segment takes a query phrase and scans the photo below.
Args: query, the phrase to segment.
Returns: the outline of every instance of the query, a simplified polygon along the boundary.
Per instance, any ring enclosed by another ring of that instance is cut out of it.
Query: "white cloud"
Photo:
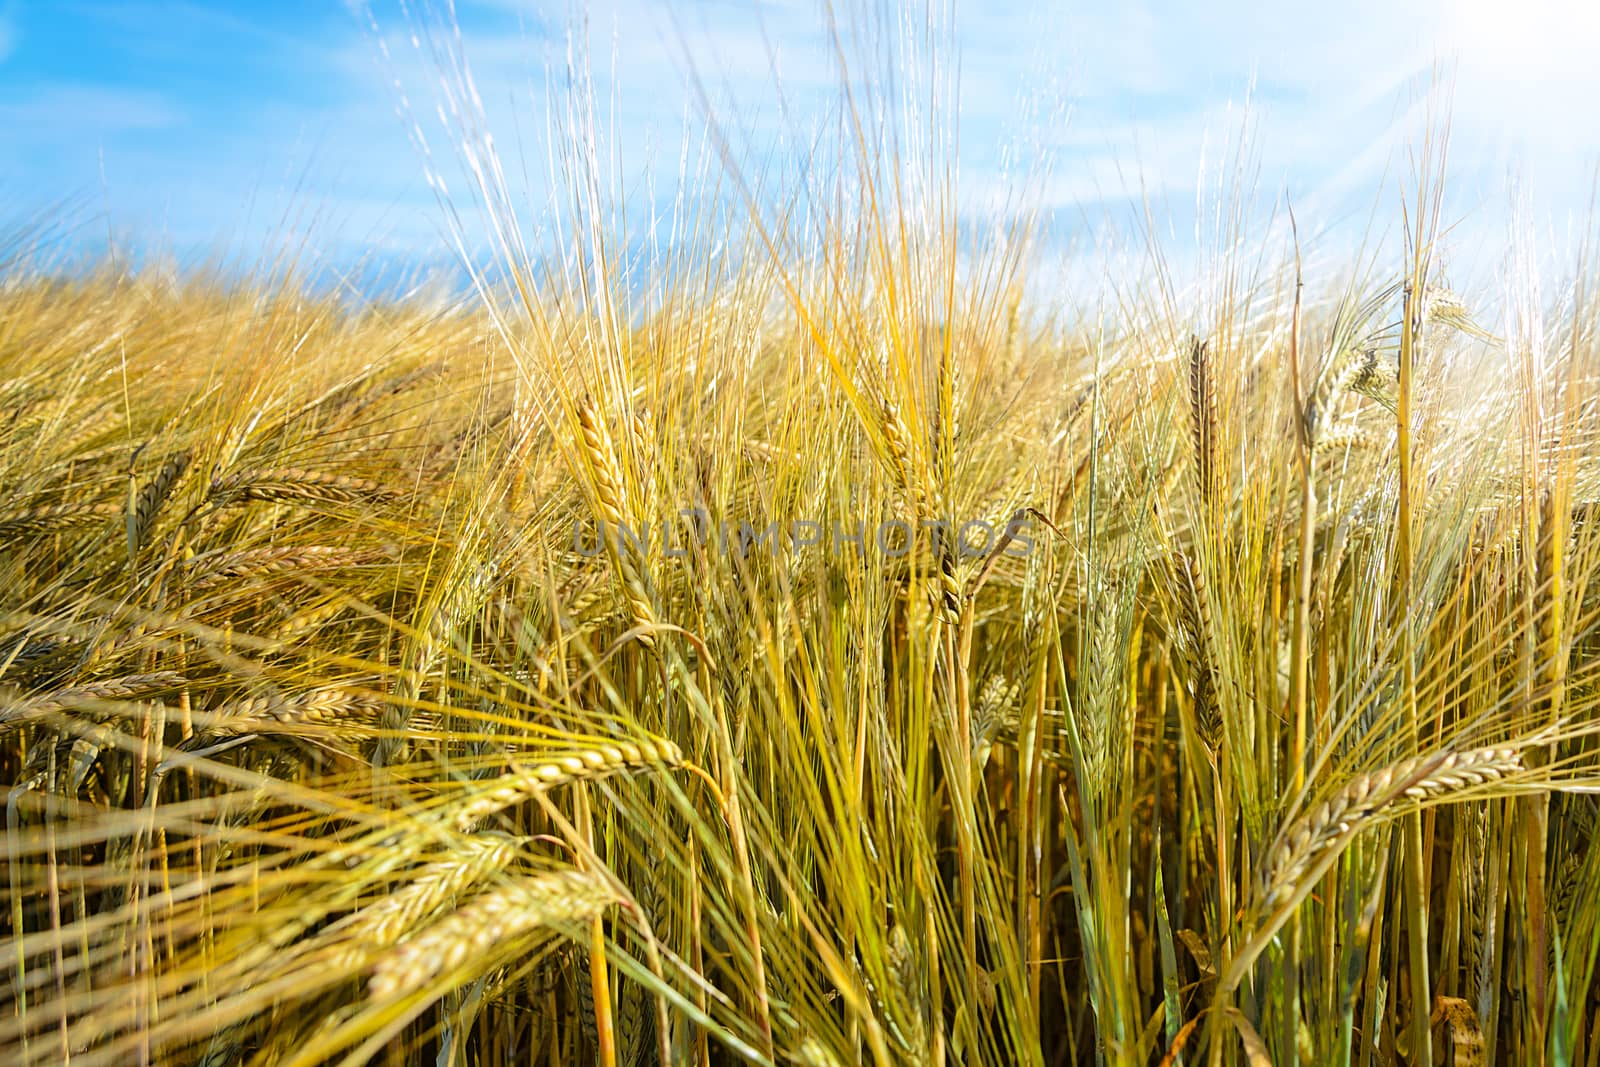
[[[1600,52],[1600,12],[1567,0],[1422,0],[1312,5],[1223,0],[1202,6],[1171,0],[1070,0],[1062,6],[1007,0],[960,0],[952,17],[958,53],[941,55],[930,76],[896,83],[924,120],[937,76],[959,77],[961,180],[968,210],[1000,212],[1017,206],[1016,188],[1030,178],[1036,206],[1083,220],[1146,193],[1183,228],[1202,193],[1213,196],[1243,137],[1259,200],[1269,208],[1287,188],[1305,222],[1363,212],[1406,171],[1403,147],[1419,134],[1426,111],[1415,92],[1436,57],[1458,56],[1453,155],[1466,203],[1494,200],[1509,168],[1527,168],[1553,198],[1574,203],[1600,147],[1600,131],[1580,111],[1600,93],[1600,77],[1587,61]],[[357,19],[333,42],[296,41],[269,27],[256,27],[279,48],[295,50],[330,100],[321,106],[255,100],[224,129],[187,129],[180,99],[94,86],[47,85],[12,94],[0,117],[17,147],[57,161],[80,188],[100,185],[93,144],[106,138],[107,179],[126,204],[172,202],[172,226],[195,236],[227,226],[245,188],[261,189],[281,219],[284,200],[312,200],[349,241],[436,252],[443,219],[423,179],[424,163],[395,114],[399,80],[456,197],[467,197],[449,135],[434,118],[441,88],[425,42],[420,56],[394,6],[384,6],[379,20],[393,65],[385,71]],[[812,142],[812,132],[839,120],[838,72],[827,27],[814,0],[590,0],[586,44],[598,93],[596,125],[605,178],[620,174],[635,200],[669,201],[680,180],[680,153],[702,151],[701,109],[689,76],[696,73],[751,177],[762,176],[772,150],[839,149],[838,136]],[[462,46],[514,195],[539,219],[550,184],[545,139],[563,116],[568,0],[488,0],[463,6]],[[865,37],[898,40],[900,5],[835,0],[845,47]],[[718,173],[690,156],[687,180],[699,189]],[[947,9],[938,5],[930,38],[942,45]],[[0,5],[0,60],[7,50],[8,8]],[[877,73],[876,58],[854,75]]]

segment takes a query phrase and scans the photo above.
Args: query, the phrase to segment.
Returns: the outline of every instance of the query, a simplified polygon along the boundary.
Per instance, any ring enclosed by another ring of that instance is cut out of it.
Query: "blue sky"
[[[1335,5],[1147,0],[1029,4],[971,0],[956,4],[953,35],[960,61],[961,198],[976,213],[1001,206],[1023,172],[1049,171],[1031,186],[1035,200],[1072,230],[1147,192],[1178,236],[1192,229],[1197,191],[1214,187],[1231,147],[1246,129],[1265,201],[1290,191],[1302,219],[1364,218],[1375,202],[1395,202],[1406,146],[1425,118],[1416,87],[1437,60],[1452,68],[1454,208],[1473,220],[1460,240],[1493,242],[1516,176],[1534,189],[1542,223],[1555,235],[1585,211],[1600,139],[1590,102],[1600,97],[1600,4],[1555,0],[1359,0]],[[302,254],[337,264],[365,254],[399,262],[447,259],[443,216],[425,182],[423,160],[396,111],[402,95],[423,119],[440,170],[453,175],[447,138],[430,118],[440,98],[435,72],[408,39],[410,23],[396,4],[384,1],[370,14],[336,0],[253,3],[0,0],[0,229],[66,204],[76,243],[90,249],[111,233],[123,247],[169,251],[188,262],[209,254],[260,255],[290,235],[307,239]],[[588,5],[590,51],[605,100],[604,130],[621,149],[623,174],[659,200],[669,195],[695,109],[685,74],[690,64],[706,79],[723,115],[738,107],[740,142],[761,146],[781,126],[771,70],[775,58],[796,125],[804,126],[835,85],[819,4],[806,0],[596,0]],[[465,0],[457,7],[462,44],[496,140],[511,169],[539,154],[553,100],[545,74],[561,69],[571,6],[565,1]],[[536,204],[548,186],[536,161],[521,187]],[[836,3],[847,22],[863,5]]]

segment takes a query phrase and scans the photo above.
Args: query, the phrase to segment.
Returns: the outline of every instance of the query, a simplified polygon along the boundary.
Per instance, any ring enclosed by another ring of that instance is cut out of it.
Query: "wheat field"
[[[1373,255],[1303,256],[1291,229],[1226,222],[1188,280],[1157,251],[1089,291],[1052,292],[1020,226],[980,241],[964,230],[937,146],[878,161],[855,114],[851,162],[819,180],[850,198],[768,193],[730,168],[733,196],[679,199],[682,242],[637,254],[602,201],[603,166],[575,149],[561,159],[573,192],[556,249],[529,251],[498,170],[477,168],[499,270],[463,296],[351,301],[285,275],[63,266],[24,237],[0,245],[0,775],[6,790],[0,1049],[23,1064],[1229,1064],[1594,1064],[1600,1061],[1600,850],[1596,850],[1600,623],[1600,274],[1582,260],[1541,276],[1524,232],[1500,285],[1454,294],[1439,269],[1444,153],[1427,143],[1403,195],[1380,200],[1400,239]]]

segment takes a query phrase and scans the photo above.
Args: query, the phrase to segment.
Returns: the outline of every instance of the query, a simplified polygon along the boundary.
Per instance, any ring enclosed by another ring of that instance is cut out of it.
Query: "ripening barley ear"
[[[99,525],[123,512],[123,507],[113,504],[60,504],[22,510],[0,516],[0,538],[8,540],[44,535],[73,528]]]
[[[1257,903],[1262,912],[1270,913],[1307,888],[1310,872],[1331,858],[1334,850],[1388,809],[1402,802],[1439,799],[1462,790],[1498,781],[1523,769],[1520,755],[1515,749],[1495,748],[1456,753],[1448,752],[1412,758],[1352,780],[1345,788],[1285,829],[1265,858]]]
[[[1176,576],[1182,621],[1189,653],[1193,689],[1192,706],[1195,732],[1213,763],[1223,740],[1223,730],[1217,690],[1217,670],[1212,635],[1214,624],[1210,596],[1204,577],[1195,561],[1181,554],[1177,559]]]
[[[253,501],[294,503],[298,502],[353,505],[391,502],[397,495],[372,480],[345,475],[291,468],[246,470],[212,482],[209,500],[218,507]]]
[[[190,464],[192,454],[184,450],[168,459],[153,478],[140,489],[126,516],[127,540],[130,560],[136,558],[152,528],[161,509]]]
[[[606,550],[616,570],[617,580],[634,625],[645,630],[637,635],[637,642],[647,649],[654,646],[656,638],[650,631],[658,622],[647,583],[647,563],[627,539],[626,532],[638,533],[642,530],[628,505],[627,484],[619,458],[606,426],[589,395],[585,394],[577,400],[576,411],[581,447],[589,480],[595,517],[600,524]]]
[[[1397,360],[1384,350],[1373,346],[1365,348],[1356,359],[1348,383],[1350,389],[1375,400],[1391,412],[1396,410],[1399,371]]]
[[[89,682],[27,697],[0,708],[0,735],[15,730],[45,717],[80,707],[89,708],[99,701],[121,701],[182,687],[186,679],[175,671],[159,671],[153,673],[128,675]]]
[[[610,887],[599,877],[578,870],[533,876],[508,878],[502,885],[482,893],[447,916],[409,936],[376,963],[367,989],[372,1000],[381,1001],[419,990],[435,979],[445,978],[465,968],[483,968],[488,961],[503,955],[526,935],[558,924],[569,925],[599,915],[618,901]]]
[[[1194,337],[1190,342],[1188,368],[1191,433],[1197,490],[1203,505],[1208,508],[1214,504],[1216,492],[1219,431],[1214,380],[1209,342]]]
[[[1500,340],[1476,322],[1467,304],[1454,292],[1442,286],[1430,285],[1424,291],[1422,318],[1425,323],[1443,326],[1479,340],[1494,342]]]
[[[665,740],[620,743],[582,750],[560,758],[507,774],[489,782],[480,783],[469,800],[456,811],[454,821],[458,830],[469,831],[484,819],[550,788],[574,782],[600,778],[623,771],[656,768],[672,769],[683,765],[684,757],[677,745]]]
[[[448,857],[418,868],[401,887],[337,921],[300,944],[277,967],[290,968],[311,957],[317,966],[338,970],[357,966],[419,930],[444,907],[505,869],[530,845],[530,839],[485,832],[454,841]]]

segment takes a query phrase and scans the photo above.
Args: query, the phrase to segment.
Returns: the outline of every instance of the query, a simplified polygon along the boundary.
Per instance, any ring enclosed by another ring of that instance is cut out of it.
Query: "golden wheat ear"
[[[1495,344],[1502,343],[1500,338],[1476,322],[1468,306],[1456,293],[1442,286],[1433,285],[1425,288],[1421,320],[1427,325],[1440,325],[1474,338]]]
[[[609,884],[597,875],[579,871],[565,871],[535,876],[511,878],[500,886],[483,893],[444,918],[412,935],[376,962],[368,988],[372,999],[384,1001],[475,964],[482,966],[514,949],[526,936],[556,924],[579,922],[602,914],[619,900]]]
[[[1189,347],[1188,374],[1191,432],[1197,486],[1202,503],[1208,507],[1214,503],[1216,494],[1216,469],[1218,449],[1218,421],[1212,363],[1209,342],[1195,337]]]
[[[99,525],[123,512],[122,506],[114,504],[59,504],[27,509],[0,516],[0,542],[46,535],[75,528]]]
[[[615,569],[618,583],[636,630],[638,643],[648,649],[655,645],[654,630],[659,624],[647,578],[646,562],[634,545],[624,543],[623,530],[639,530],[629,508],[623,467],[605,423],[589,395],[585,394],[577,401],[576,410],[582,451],[588,470],[593,510],[602,527],[601,537]]]
[[[416,869],[403,886],[329,926],[325,931],[295,947],[294,960],[318,954],[320,965],[340,969],[355,966],[376,952],[391,947],[427,923],[454,900],[511,865],[531,839],[486,832],[450,841],[447,856]]]
[[[1455,793],[1503,779],[1523,769],[1520,753],[1512,748],[1486,748],[1461,752],[1445,752],[1409,758],[1369,774],[1360,775],[1333,796],[1287,827],[1267,855],[1259,885],[1259,901],[1264,912],[1271,912],[1306,889],[1307,877],[1336,849],[1391,807],[1406,801],[1441,799]]]
[[[255,501],[287,503],[357,504],[390,502],[398,494],[372,480],[346,475],[292,468],[245,470],[212,483],[209,500],[217,506]]]
[[[1353,391],[1373,399],[1392,413],[1397,410],[1399,379],[1398,357],[1376,346],[1369,346],[1362,351],[1354,364],[1354,369],[1348,381],[1349,388]]]
[[[603,778],[616,773],[649,769],[656,767],[671,769],[683,766],[683,754],[677,744],[657,739],[637,742],[619,742],[582,750],[504,775],[479,785],[469,799],[454,812],[454,821],[458,830],[470,830],[482,820],[549,789],[579,781]]]
[[[130,558],[136,556],[149,534],[163,506],[190,464],[192,454],[185,450],[168,459],[153,478],[139,491],[126,516],[127,538]]]

